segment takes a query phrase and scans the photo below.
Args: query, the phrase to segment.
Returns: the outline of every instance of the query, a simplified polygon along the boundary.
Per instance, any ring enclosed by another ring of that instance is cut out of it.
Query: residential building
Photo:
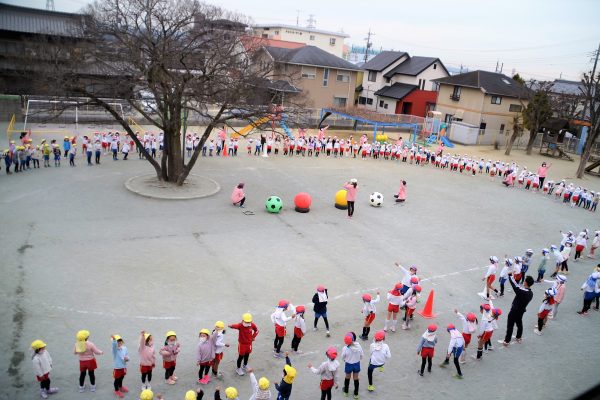
[[[523,108],[527,106],[530,90],[508,76],[498,73],[479,70],[434,80],[439,86],[436,110],[442,113],[444,120],[448,123],[454,121],[461,121],[466,124],[479,128],[480,134],[484,134],[486,129],[501,132],[512,129],[514,117],[522,112]]]
[[[281,24],[261,24],[252,26],[254,36],[270,39],[274,39],[286,41],[303,43],[308,45],[317,47],[337,57],[342,58],[344,54],[344,40],[350,36],[341,32],[335,32],[318,29],[310,27],[305,27]]]
[[[272,74],[268,77],[273,81],[287,80],[302,92],[307,101],[306,107],[321,108],[327,107],[344,108],[352,104],[355,92],[357,75],[360,69],[354,65],[317,47],[309,45],[297,48],[285,48],[270,46],[263,46],[265,61],[274,63]]]
[[[447,69],[439,58],[430,57],[412,56],[405,52],[389,51],[384,51],[362,66],[365,71],[358,104],[370,110],[388,114],[409,114],[424,117],[428,111],[435,109],[437,94],[437,85],[433,80],[449,76]]]

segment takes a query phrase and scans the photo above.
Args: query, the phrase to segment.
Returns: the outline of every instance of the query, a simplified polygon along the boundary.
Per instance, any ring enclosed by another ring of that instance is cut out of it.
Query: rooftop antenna
[[[309,18],[307,21],[308,25],[307,28],[311,28],[312,29],[316,28],[316,19],[315,19],[313,14],[311,14],[310,13]]]
[[[296,12],[297,12],[296,25],[297,26],[299,26],[299,18],[301,10],[297,9]]]
[[[55,11],[55,7],[54,0],[46,0],[46,10],[53,11]]]

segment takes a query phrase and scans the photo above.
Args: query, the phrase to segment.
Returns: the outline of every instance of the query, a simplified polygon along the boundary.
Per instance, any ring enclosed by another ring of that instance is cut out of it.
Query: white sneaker
[[[540,332],[537,328],[535,330],[534,328],[534,333],[538,335],[539,336],[543,335],[542,334],[541,330]]]
[[[44,399],[47,399],[48,397],[48,395],[45,389],[40,389],[40,397]]]
[[[90,388],[90,392],[95,392],[96,390],[96,385],[91,385]]]
[[[330,331],[328,331],[330,330],[326,331],[326,337],[330,337],[331,335],[330,336]]]
[[[245,373],[243,369],[242,368],[238,368],[237,367],[236,372],[239,376],[243,376]]]
[[[314,332],[318,331],[318,329],[319,328],[315,327],[313,329]]]
[[[81,393],[85,392],[85,386],[79,386],[79,393]]]
[[[147,388],[146,384],[142,384],[141,387],[142,392],[143,390],[147,389]]]

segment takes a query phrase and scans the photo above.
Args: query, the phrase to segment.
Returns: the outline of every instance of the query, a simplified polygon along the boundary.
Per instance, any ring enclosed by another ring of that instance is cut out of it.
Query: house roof
[[[445,71],[449,74],[445,67],[438,58],[433,57],[429,57],[413,56],[408,59],[400,64],[396,67],[383,76],[387,78],[390,78],[397,74],[413,76],[416,76],[434,63],[438,62]]]
[[[82,36],[79,32],[79,22],[84,16],[80,14],[65,13],[10,5],[0,3],[0,31],[16,32],[21,33],[49,35],[72,37],[78,37]]]
[[[362,66],[362,68],[366,70],[377,71],[381,71],[385,69],[392,64],[404,56],[409,54],[405,52],[393,51],[382,51],[377,55]]]
[[[553,83],[551,88],[551,92],[556,93],[571,95],[581,95],[584,88],[582,82],[556,79]]]
[[[434,82],[456,86],[476,88],[483,89],[486,94],[491,94],[517,98],[523,98],[528,97],[530,90],[506,75],[479,70],[436,79],[435,78]]]
[[[264,46],[265,51],[277,62],[292,64],[314,66],[339,69],[355,71],[361,70],[353,64],[345,60],[314,46],[306,46],[294,49],[281,48],[269,46]]]
[[[243,44],[247,50],[252,49],[258,49],[264,46],[293,49],[306,46],[306,44],[297,42],[288,41],[251,36],[243,35],[240,39]]]
[[[294,25],[278,24],[257,24],[252,26],[255,28],[264,29],[266,28],[271,29],[280,28],[284,28],[289,29],[306,32],[311,32],[345,38],[351,37],[347,34],[342,32],[336,32],[318,29],[314,28],[304,27]]]
[[[390,86],[386,86],[379,90],[374,93],[376,96],[392,98],[395,99],[400,100],[416,89],[418,89],[418,85],[413,85],[402,83],[395,83]]]

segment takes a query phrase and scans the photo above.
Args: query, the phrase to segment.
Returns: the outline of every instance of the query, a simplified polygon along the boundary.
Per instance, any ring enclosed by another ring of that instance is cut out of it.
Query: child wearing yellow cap
[[[143,329],[140,333],[140,338],[138,352],[140,360],[140,368],[142,384],[142,390],[146,389],[151,390],[152,371],[155,366],[155,353],[153,343],[153,336],[145,331]]]
[[[159,352],[163,359],[163,367],[165,370],[165,380],[167,384],[171,385],[175,384],[177,378],[174,373],[176,367],[176,363],[177,357],[180,351],[180,345],[177,341],[177,336],[174,331],[170,331],[165,334],[166,337],[164,345]]]
[[[214,377],[218,379],[222,379],[222,375],[219,371],[219,365],[223,357],[223,352],[225,347],[229,347],[229,344],[225,344],[225,336],[224,338],[225,331],[224,329],[225,325],[223,321],[216,321],[215,324],[214,334],[218,337],[216,339],[215,356],[212,367],[212,372]]]
[[[79,385],[79,392],[82,393],[85,391],[85,382],[86,372],[89,376],[90,384],[90,392],[96,392],[95,379],[95,369],[97,369],[96,355],[101,355],[104,353],[96,347],[95,344],[88,340],[90,335],[90,332],[86,330],[79,330],[76,335],[76,343],[74,349],[74,354],[78,356],[80,368]]]
[[[52,358],[46,349],[46,345],[43,341],[38,339],[31,343],[31,347],[33,351],[32,360],[33,367],[36,378],[40,385],[40,398],[47,399],[49,394],[54,394],[58,392],[58,388],[50,387],[50,381],[49,374],[52,369]]]
[[[238,396],[238,392],[236,388],[232,387],[229,387],[225,389],[225,395],[227,400],[239,400]],[[222,400],[220,393],[221,389],[218,385],[215,389],[214,400]]]
[[[278,400],[288,400],[291,395],[293,382],[296,376],[296,369],[292,365],[289,357],[289,353],[285,352],[286,363],[283,369],[283,378],[279,384],[275,383],[275,387],[278,392]]]

